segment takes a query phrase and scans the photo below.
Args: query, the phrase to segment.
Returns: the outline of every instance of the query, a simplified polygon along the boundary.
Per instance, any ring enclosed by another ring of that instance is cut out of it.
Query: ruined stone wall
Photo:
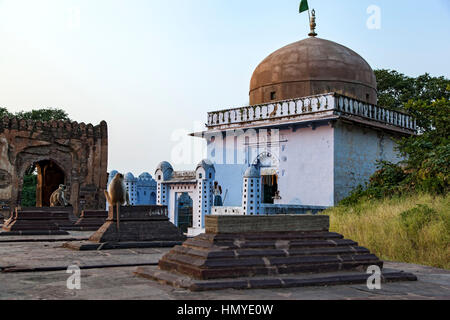
[[[105,209],[105,198],[104,193],[107,183],[108,138],[107,125],[104,121],[99,125],[59,121],[44,122],[27,120],[20,120],[16,118],[4,118],[0,123],[0,206],[6,206],[12,209],[18,206],[20,202],[20,194],[23,184],[23,178],[27,169],[35,163],[46,160],[53,161],[64,171],[69,200],[74,208],[74,212],[78,214],[84,209]]]

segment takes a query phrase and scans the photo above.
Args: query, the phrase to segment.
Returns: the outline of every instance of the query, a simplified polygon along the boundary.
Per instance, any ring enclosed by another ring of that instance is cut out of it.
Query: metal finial
[[[310,26],[311,32],[309,34],[310,37],[316,37],[317,35],[316,31],[315,33],[316,23],[316,18],[315,11],[313,8],[312,13],[312,17],[310,19]]]

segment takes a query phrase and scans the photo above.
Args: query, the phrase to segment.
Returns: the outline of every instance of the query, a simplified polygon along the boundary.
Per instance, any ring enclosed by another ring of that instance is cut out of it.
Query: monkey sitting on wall
[[[65,192],[67,187],[65,185],[61,184],[57,190],[53,192],[50,198],[50,206],[53,207],[58,207],[63,206],[61,207],[66,207],[70,205],[67,201],[65,196]]]
[[[126,203],[128,207],[130,204],[129,199],[129,195],[126,188],[124,181],[124,177],[122,173],[117,173],[116,175],[110,183],[107,192],[105,189],[105,195],[107,200],[109,204],[114,210],[114,206],[116,206],[117,222],[117,228],[119,231],[120,218],[119,211],[120,206]]]

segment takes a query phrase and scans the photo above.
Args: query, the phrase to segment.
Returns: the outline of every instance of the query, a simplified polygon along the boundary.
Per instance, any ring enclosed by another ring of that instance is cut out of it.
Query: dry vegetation
[[[402,196],[377,200],[361,199],[357,204],[343,205],[327,210],[323,213],[331,216],[331,230],[342,234],[347,238],[357,241],[360,245],[368,248],[379,257],[384,260],[412,263],[431,266],[441,268],[450,269],[450,194],[443,196],[434,196],[426,194]]]

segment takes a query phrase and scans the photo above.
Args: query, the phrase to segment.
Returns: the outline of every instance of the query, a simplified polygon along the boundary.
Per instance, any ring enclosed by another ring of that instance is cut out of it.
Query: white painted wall
[[[330,125],[318,127],[314,130],[311,128],[296,129],[295,133],[292,129],[280,130],[282,140],[287,140],[286,142],[282,142],[280,148],[279,187],[281,200],[276,202],[279,204],[296,205],[328,206],[333,206],[334,185],[333,170],[333,155],[334,151],[333,140],[333,129]]]
[[[258,145],[253,145],[245,151],[244,140],[240,138],[237,144],[234,136],[225,136],[221,142],[208,145],[208,155],[211,155],[214,148],[216,157],[211,157],[210,161],[215,161],[216,179],[221,184],[224,191],[229,190],[224,206],[240,206],[242,202],[242,186],[243,176],[250,163],[254,162],[257,156],[265,152],[272,152],[279,162],[278,168],[273,168],[278,171],[280,195],[282,199],[279,204],[330,206],[334,203],[333,198],[334,194],[333,185],[333,129],[329,126],[323,126],[315,129],[309,128],[298,129],[294,132],[290,129],[280,130],[279,139],[280,143],[279,148],[269,147],[263,143]],[[229,159],[244,159],[243,164],[223,164],[223,153]],[[236,157],[230,157],[231,150],[230,146],[236,146]],[[243,152],[247,155],[242,157]]]

